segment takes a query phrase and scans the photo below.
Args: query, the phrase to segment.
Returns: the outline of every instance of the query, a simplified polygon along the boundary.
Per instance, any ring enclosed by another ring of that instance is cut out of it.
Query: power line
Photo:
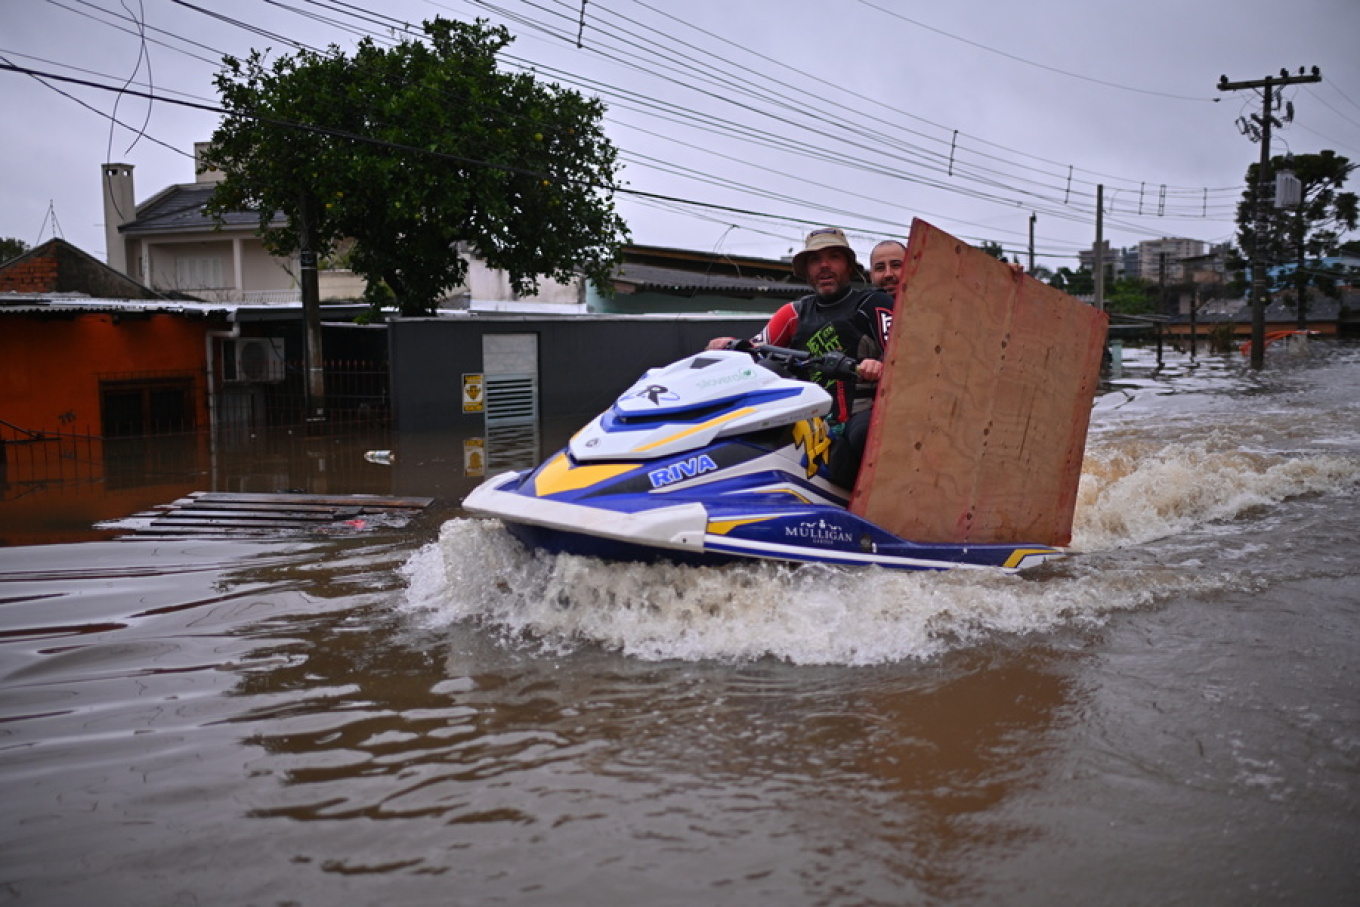
[[[970,173],[977,174],[977,178],[983,182],[997,188],[1009,188],[1005,182],[992,178],[987,177],[988,168],[979,168],[975,167]],[[494,7],[484,2],[481,5],[494,9],[504,15],[513,17],[525,24],[541,28],[542,26],[532,20],[525,17],[516,16],[503,8],[499,7]],[[1194,216],[1196,212],[1187,210],[1163,212],[1180,216]],[[335,6],[350,9],[355,9],[352,5],[338,2],[334,2],[329,6]],[[295,9],[285,4],[274,2],[270,5],[275,5],[285,9]],[[937,186],[948,191],[953,191],[953,187],[945,186]],[[406,27],[404,23],[399,23],[398,20],[387,20],[391,23],[396,23]],[[1181,191],[1174,188],[1170,190],[1173,196]],[[307,0],[314,5],[324,5],[314,0]],[[1199,213],[1202,216],[1206,216],[1208,212],[1202,209]],[[1046,187],[1051,191],[1055,188],[1051,185]],[[538,4],[532,4],[537,8],[542,9]],[[559,37],[566,38],[565,34]],[[1193,190],[1198,193],[1202,190]],[[531,62],[528,66],[533,67]],[[989,171],[995,174],[996,171]],[[1205,193],[1209,190],[1203,190]]]
[[[1067,77],[1119,90],[1161,97],[1176,100],[1199,102],[1215,102],[1217,98],[1179,95],[1166,92],[1129,86],[1092,77],[1051,66],[982,44],[942,30],[906,16],[894,10],[889,10],[867,0],[859,0],[860,3],[884,14],[948,38],[1005,58],[1030,66]]]
[[[808,128],[795,99],[807,96],[807,91],[698,45],[675,39],[675,28],[665,32],[597,4],[592,6],[590,51],[597,55],[614,54],[613,62],[670,79],[672,83],[705,98],[700,107],[671,103],[614,85],[594,89],[622,111],[729,138],[739,146],[760,146],[795,158],[866,173],[876,179],[898,181],[1006,207],[1040,210],[1047,217],[1086,224],[1092,214],[1090,171],[1008,149],[962,133],[966,140],[951,158],[950,130],[901,111],[902,117],[939,131],[939,135],[894,124],[889,136],[856,124],[822,148],[810,147],[795,134]],[[754,185],[670,161],[622,147],[632,164],[653,172],[694,178],[715,177],[710,185],[785,204],[805,201],[770,187],[774,179],[794,179],[825,191],[837,191],[831,170],[826,180],[812,181],[772,165]],[[261,0],[269,6],[351,34],[366,35],[378,28],[410,33],[411,25],[341,0]],[[1205,220],[1230,216],[1231,202],[1220,200],[1225,192],[1240,193],[1240,188],[1159,187],[1159,216]],[[569,44],[579,32],[578,3],[559,3],[571,16],[535,2],[525,5],[547,19],[541,21],[483,1],[477,5]],[[320,53],[283,33],[256,28],[239,19],[212,13],[184,0],[174,0],[180,6],[274,41]],[[673,145],[726,161],[720,172],[740,161],[740,153],[725,154],[716,142],[705,146],[686,142],[674,128],[667,138]],[[749,53],[746,48],[699,29],[645,3],[637,4],[644,9]],[[1111,222],[1142,230],[1131,218],[1155,215],[1132,209]],[[610,114],[610,123],[658,135],[626,117]],[[841,193],[842,197],[859,199],[869,207],[890,202],[861,193]],[[733,105],[734,117],[716,117],[713,102]],[[1142,182],[1111,178],[1122,183],[1121,192],[1130,198]],[[542,66],[502,55],[509,63],[536,73]],[[813,76],[757,54],[755,58],[777,64],[803,80]],[[698,210],[709,203],[677,198],[671,203]],[[566,84],[591,85],[583,76],[563,72]],[[775,216],[737,205],[716,209],[748,212],[753,216]],[[751,116],[769,118],[772,128],[753,129]],[[1073,189],[1088,190],[1070,201]],[[823,205],[825,209],[845,211],[844,206]],[[822,95],[827,104],[845,104]],[[981,146],[1002,151],[994,155]],[[886,223],[891,219],[865,216]]]
[[[530,19],[512,14],[503,8],[495,6],[482,0],[481,5],[493,9],[506,15],[511,15],[518,21],[529,26],[542,29],[551,34],[557,34],[559,38],[565,40],[565,35],[555,32],[549,27]],[[857,151],[862,151],[866,147],[878,152],[882,150],[879,146],[883,143],[873,141],[879,137],[872,133],[859,129],[860,135],[870,141],[870,145],[862,145],[854,146]],[[995,187],[1004,187],[1008,185],[993,178],[989,178],[984,175],[978,177],[983,184]],[[955,187],[936,181],[934,185],[947,191],[962,191]],[[1188,211],[1174,212],[1185,216],[1199,216],[1206,213],[1198,210]],[[885,172],[884,176],[893,176],[898,178],[902,178],[903,172],[899,169],[895,169],[890,172]],[[943,158],[937,155],[935,159],[940,170],[942,171]],[[784,117],[783,122],[787,125],[796,125],[795,121],[791,121]],[[986,168],[978,168],[971,172],[981,172],[985,174]],[[932,181],[919,179],[917,176],[913,181],[930,183]],[[1016,203],[1016,200],[1006,199],[1003,203],[1012,204]],[[839,122],[833,122],[827,124],[842,127],[844,125]],[[846,131],[856,132],[855,127],[846,127]],[[1197,194],[1209,191],[1196,189],[1193,191]],[[606,86],[602,90],[608,95],[610,89]],[[525,63],[525,67],[533,67],[533,63]],[[561,74],[566,78],[571,78],[571,74]],[[1055,191],[1056,187],[1049,186],[1049,191]],[[719,100],[730,101],[730,99],[720,97]],[[538,4],[530,4],[538,8],[542,7]],[[1021,199],[1020,203],[1027,203],[1026,199]],[[592,48],[597,53],[602,52]],[[595,90],[601,90],[597,85]],[[646,70],[645,68],[634,66],[638,68]],[[968,194],[965,190],[961,194]]]

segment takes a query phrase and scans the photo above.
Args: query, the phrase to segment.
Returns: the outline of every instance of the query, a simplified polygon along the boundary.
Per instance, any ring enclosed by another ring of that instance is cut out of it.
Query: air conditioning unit
[[[272,383],[282,381],[285,375],[284,342],[283,338],[239,338],[234,341],[234,354],[228,360],[228,373],[224,376],[226,380],[238,382]]]

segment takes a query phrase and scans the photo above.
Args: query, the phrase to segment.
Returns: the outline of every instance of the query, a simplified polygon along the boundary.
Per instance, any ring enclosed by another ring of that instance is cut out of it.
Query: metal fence
[[[315,420],[308,401],[304,365],[301,361],[289,360],[279,381],[236,381],[225,384],[216,396],[214,420],[218,428],[275,427],[301,424]],[[390,424],[391,405],[387,361],[350,359],[346,360],[327,360],[324,364],[324,396],[320,407],[327,422],[350,425],[383,426]]]
[[[103,480],[105,473],[104,439],[100,436],[32,431],[0,420],[0,501],[21,497],[34,488],[51,483],[98,482]]]

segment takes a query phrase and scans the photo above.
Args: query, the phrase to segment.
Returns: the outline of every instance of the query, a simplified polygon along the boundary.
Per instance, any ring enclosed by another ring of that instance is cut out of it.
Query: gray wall
[[[763,326],[768,316],[558,316],[478,315],[452,318],[393,320],[388,327],[394,427],[402,432],[452,429],[479,430],[484,415],[462,413],[462,375],[483,373],[482,336],[487,333],[536,333],[539,347],[539,409],[542,419],[576,417],[583,424],[606,407],[648,368],[660,366],[703,349],[710,338],[717,336],[751,336]]]

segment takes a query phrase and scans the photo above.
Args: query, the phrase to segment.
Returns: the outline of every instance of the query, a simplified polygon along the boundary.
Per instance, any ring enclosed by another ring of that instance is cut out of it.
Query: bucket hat
[[[795,255],[792,260],[793,275],[801,280],[806,278],[806,260],[811,253],[829,248],[842,248],[846,253],[850,263],[852,276],[859,274],[861,270],[854,251],[850,246],[843,231],[837,228],[826,227],[814,230],[806,236],[804,249]]]

